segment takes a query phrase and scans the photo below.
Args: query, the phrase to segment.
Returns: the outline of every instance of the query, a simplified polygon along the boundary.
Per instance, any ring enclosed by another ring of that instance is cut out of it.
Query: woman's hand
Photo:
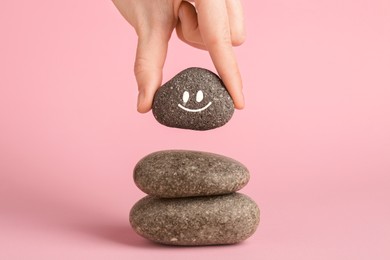
[[[234,102],[236,108],[241,110],[244,106],[244,98],[242,92],[242,83],[240,73],[232,47],[242,44],[245,39],[243,13],[240,0],[197,0],[190,2],[179,0],[112,0],[124,18],[134,27],[138,37],[137,51],[134,69],[139,91],[137,108],[139,112],[144,113],[150,111],[155,92],[162,83],[162,72],[167,53],[168,43],[174,28],[180,39],[191,46],[209,51],[210,55],[218,73],[222,79]]]

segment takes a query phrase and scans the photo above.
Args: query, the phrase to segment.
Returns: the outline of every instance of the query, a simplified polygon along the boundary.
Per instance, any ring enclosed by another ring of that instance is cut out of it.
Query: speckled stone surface
[[[134,230],[140,235],[148,239],[159,243],[173,245],[207,245],[232,244],[240,242],[251,236],[255,231],[259,223],[260,217],[260,213],[259,209],[254,201],[245,195],[237,193],[233,194],[203,197],[197,197],[174,199],[164,199],[148,196],[138,201],[130,211],[130,223]]]
[[[159,88],[155,95],[152,107],[153,114],[157,121],[166,126],[185,129],[200,130],[207,130],[219,127],[227,123],[231,118],[234,112],[234,104],[221,79],[214,73],[208,70],[200,68],[188,68],[178,74],[169,81]]]
[[[167,198],[226,194],[242,189],[248,182],[250,177],[248,169],[241,163],[233,159],[221,155],[205,152],[182,150],[166,150],[152,153],[148,155],[139,161],[135,167],[133,176],[136,184],[141,190],[150,195]]]

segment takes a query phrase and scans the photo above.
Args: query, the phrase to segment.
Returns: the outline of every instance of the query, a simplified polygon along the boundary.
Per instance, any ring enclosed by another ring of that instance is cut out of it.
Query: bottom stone
[[[260,213],[259,209],[254,201],[247,196],[239,193],[233,193],[227,195],[165,199],[147,196],[136,203],[130,211],[130,223],[134,230],[140,235],[148,239],[159,243],[173,245],[209,245],[232,244],[240,242],[251,236],[256,230],[259,223]]]

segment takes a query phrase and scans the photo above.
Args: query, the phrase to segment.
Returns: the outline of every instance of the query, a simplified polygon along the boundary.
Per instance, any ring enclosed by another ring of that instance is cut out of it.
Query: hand
[[[137,110],[142,113],[150,111],[155,92],[162,83],[162,72],[167,53],[168,43],[174,29],[180,39],[190,45],[201,49],[208,50],[219,75],[223,81],[233,99],[236,108],[241,110],[244,106],[244,98],[242,92],[242,83],[239,69],[234,54],[232,46],[237,46],[243,43],[245,37],[244,30],[243,14],[240,0],[194,0],[194,5],[186,1],[178,0],[112,0],[124,17],[134,28],[138,36],[138,44],[134,70],[139,90]]]

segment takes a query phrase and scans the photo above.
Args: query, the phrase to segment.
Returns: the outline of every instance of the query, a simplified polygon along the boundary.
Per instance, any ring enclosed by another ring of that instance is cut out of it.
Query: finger
[[[193,5],[186,1],[182,1],[179,8],[178,13],[180,24],[179,22],[180,29],[180,33],[186,42],[198,45],[200,45],[204,46],[202,38],[199,31],[197,13],[195,8]]]
[[[176,25],[176,33],[179,39],[191,46],[203,50],[207,50],[206,46],[204,45],[200,35],[199,29],[197,21],[197,17],[196,12],[193,6],[186,1],[184,1],[180,4],[178,15],[179,13],[179,18]],[[188,7],[185,5],[190,5],[193,7]],[[193,10],[195,13],[195,18],[194,15]],[[191,40],[188,39],[193,39]]]
[[[241,0],[226,0],[226,4],[229,20],[231,39],[231,41],[233,46],[238,46],[242,44],[245,40],[245,30],[244,17],[243,10],[241,2]]]
[[[138,97],[137,110],[142,113],[148,112],[151,108],[155,92],[161,84],[162,80],[162,72],[167,53],[168,43],[169,37],[168,39],[160,34],[155,32],[152,32],[145,35],[140,35],[138,39],[138,43],[134,67],[134,71],[138,86],[139,93]]]
[[[217,71],[225,85],[234,102],[235,107],[241,110],[244,106],[244,98],[242,92],[242,84],[241,77],[231,43],[231,39],[228,16],[225,0],[197,0],[195,1],[198,12],[198,20],[200,32],[203,40],[209,52]]]

